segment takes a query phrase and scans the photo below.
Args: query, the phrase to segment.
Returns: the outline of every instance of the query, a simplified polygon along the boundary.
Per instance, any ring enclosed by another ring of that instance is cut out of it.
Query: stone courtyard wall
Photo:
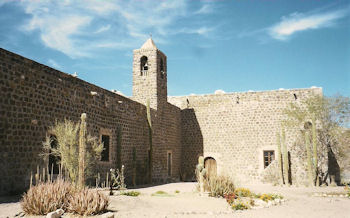
[[[212,157],[216,160],[218,173],[223,174],[230,175],[240,184],[256,182],[261,182],[262,174],[264,170],[263,159],[263,150],[274,150],[277,154],[277,146],[276,133],[280,131],[280,123],[284,116],[282,110],[292,102],[300,102],[311,95],[322,94],[322,88],[311,88],[309,89],[300,89],[252,92],[200,95],[196,95],[176,97],[168,97],[169,102],[181,108],[182,122],[182,135],[183,157],[182,168],[186,175],[187,180],[193,180],[195,166],[199,155],[204,155],[204,157]],[[286,134],[286,142],[291,155],[291,170],[293,182],[302,183],[305,176],[305,169],[303,157],[299,157],[297,153],[293,151],[293,146],[299,130],[296,129],[292,130],[288,130]]]
[[[132,151],[135,146],[137,153],[137,167],[147,169],[145,162],[147,164],[149,143],[146,109],[144,105],[125,97],[96,86],[74,77],[2,49],[0,49],[0,163],[0,195],[23,191],[29,184],[30,173],[35,172],[37,166],[47,166],[47,162],[42,161],[39,155],[49,127],[54,124],[55,120],[61,121],[68,119],[79,122],[81,113],[87,113],[88,132],[94,136],[99,137],[102,132],[110,133],[110,162],[99,162],[98,168],[103,180],[108,169],[116,167],[116,149],[118,128],[121,128],[122,137],[121,144],[121,158],[126,170],[127,181],[131,181],[132,169]],[[177,179],[180,165],[181,147],[180,110],[174,106],[167,104],[161,112],[151,111],[155,127],[154,148],[154,179],[161,182],[168,178],[166,168],[167,149],[173,151],[173,179]],[[138,169],[138,182],[145,181],[143,171]],[[161,134],[167,136],[161,139]]]

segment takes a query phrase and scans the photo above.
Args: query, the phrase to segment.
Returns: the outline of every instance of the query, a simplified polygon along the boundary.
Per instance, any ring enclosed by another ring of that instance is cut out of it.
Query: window
[[[142,56],[140,62],[140,68],[141,76],[145,76],[147,74],[148,68],[148,58],[146,56]]]
[[[60,161],[60,158],[51,154],[49,154],[49,161],[48,166],[50,175],[51,174],[59,174],[59,166],[58,162]],[[50,135],[50,144],[51,148],[57,148],[58,142],[57,144],[57,139],[55,135]]]
[[[170,177],[172,173],[172,169],[171,171],[172,167],[172,153],[173,152],[169,151],[167,153],[167,164],[168,176]]]
[[[268,150],[270,151],[265,151],[263,152],[264,158],[264,168],[265,168],[271,164],[271,163],[275,158],[274,151],[272,150]]]
[[[104,149],[101,154],[101,161],[105,161],[107,162],[109,161],[109,157],[110,143],[110,136],[108,135],[102,135],[101,137],[101,141],[103,144]]]
[[[165,71],[164,70],[164,66],[163,59],[160,59],[160,75],[162,79],[164,79]]]

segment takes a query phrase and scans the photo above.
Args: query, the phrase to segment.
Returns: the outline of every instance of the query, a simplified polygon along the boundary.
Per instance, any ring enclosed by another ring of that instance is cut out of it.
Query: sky
[[[322,87],[324,94],[330,96],[336,94],[350,96],[350,1],[346,0],[170,0],[19,0],[0,0],[0,47],[69,74],[77,73],[79,78],[109,90],[117,90],[128,96],[132,96],[132,60],[133,50],[141,47],[151,34],[156,46],[167,55],[168,65],[168,95],[175,96],[214,93],[216,89],[228,92],[236,92],[299,88]]]

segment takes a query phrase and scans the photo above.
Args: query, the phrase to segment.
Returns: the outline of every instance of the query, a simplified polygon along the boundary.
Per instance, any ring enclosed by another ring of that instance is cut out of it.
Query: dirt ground
[[[111,196],[111,203],[109,209],[114,213],[116,217],[135,218],[140,217],[150,217],[154,218],[161,217],[188,217],[192,218],[197,217],[215,217],[270,218],[278,217],[289,218],[350,218],[350,199],[337,197],[315,197],[312,193],[321,193],[344,192],[344,187],[338,187],[307,188],[299,187],[277,187],[266,185],[250,185],[246,187],[257,193],[276,193],[281,194],[285,197],[286,201],[281,205],[260,209],[241,211],[233,211],[223,199],[208,197],[200,197],[195,191],[195,183],[174,183],[144,188],[134,189],[142,193],[139,197],[117,196]],[[21,212],[20,203],[15,199],[8,198],[6,199],[0,199],[0,202],[10,202],[0,204],[0,217],[12,217]],[[150,196],[157,191],[164,191],[170,194],[170,196]],[[177,189],[181,193],[174,193]],[[69,217],[68,214],[63,217]]]

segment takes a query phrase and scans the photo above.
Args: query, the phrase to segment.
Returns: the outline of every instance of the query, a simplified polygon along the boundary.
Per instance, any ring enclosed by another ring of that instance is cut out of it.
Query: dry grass
[[[225,195],[229,194],[234,193],[235,189],[235,187],[233,181],[232,182],[231,178],[224,176],[214,176],[209,179],[207,184],[207,188],[210,193],[210,196],[217,197],[225,197]]]
[[[21,205],[22,209],[26,214],[37,215],[44,215],[48,213],[56,210],[60,208],[65,209],[68,205],[67,200],[70,196],[72,192],[72,185],[68,182],[61,180],[57,180],[53,182],[41,183],[35,186],[32,186],[28,191],[23,197],[21,201]]]
[[[96,190],[85,188],[81,190],[76,189],[70,182],[65,181],[61,179],[52,182],[40,183],[37,185],[31,187],[28,191],[23,197],[20,203],[23,211],[28,215],[45,215],[50,212],[54,211],[61,208],[65,211],[81,215],[91,215],[98,214],[102,212],[106,211],[109,204],[109,199],[105,194],[100,193]]]
[[[77,213],[77,214],[86,216],[87,215],[93,215],[101,213],[106,211],[109,204],[109,198],[105,195],[101,193],[96,190],[85,188],[78,192],[76,192],[71,196],[69,200],[68,211],[73,213]]]

